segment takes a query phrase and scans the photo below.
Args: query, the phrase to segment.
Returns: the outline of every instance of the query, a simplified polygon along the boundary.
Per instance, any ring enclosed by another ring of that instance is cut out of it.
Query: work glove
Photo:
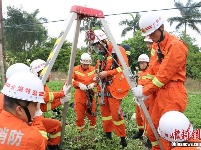
[[[60,99],[61,104],[63,104],[67,102],[71,99],[71,93],[68,93],[68,94],[61,98]]]
[[[134,111],[133,115],[132,115],[130,120],[135,120],[136,118],[136,113]]]
[[[40,108],[40,103],[37,103],[37,109],[34,116],[32,117],[34,118],[38,116],[42,116],[42,112],[43,113]]]
[[[89,89],[93,89],[95,84],[93,83],[90,84],[86,87]]]
[[[78,87],[80,87],[81,90],[87,90],[88,89],[86,85],[81,83],[80,84],[79,82]]]
[[[140,97],[140,100],[144,101],[148,99],[148,96],[145,96],[142,92],[143,86],[142,85],[138,85],[138,86],[131,89],[132,93],[133,94],[135,98],[139,99]]]
[[[69,91],[70,91],[71,85],[67,86],[65,83],[62,89],[64,93],[65,96],[68,95]]]

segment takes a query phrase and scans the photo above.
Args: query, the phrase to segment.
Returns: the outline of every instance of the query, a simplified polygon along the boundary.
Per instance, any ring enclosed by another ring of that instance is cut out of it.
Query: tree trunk
[[[185,25],[184,34],[186,38],[186,24],[185,22]]]

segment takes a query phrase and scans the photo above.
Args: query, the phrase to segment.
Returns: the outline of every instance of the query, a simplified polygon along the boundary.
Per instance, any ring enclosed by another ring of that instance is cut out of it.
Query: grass
[[[119,144],[120,140],[113,132],[113,139],[111,140],[104,139],[102,126],[101,121],[101,117],[99,107],[98,105],[97,114],[97,125],[95,130],[91,131],[90,132],[87,128],[88,123],[86,118],[86,125],[85,123],[86,128],[83,133],[78,133],[75,128],[75,114],[73,108],[69,108],[67,114],[67,119],[65,130],[64,148],[67,148],[71,150],[95,150],[93,149],[100,150],[112,150],[121,149],[121,148]],[[124,149],[131,150],[143,150],[147,149],[143,146],[143,144],[147,138],[145,136],[143,140],[134,140],[131,138],[133,134],[137,131],[137,127],[135,121],[136,120],[132,121],[130,119],[135,110],[135,104],[132,100],[133,96],[130,92],[127,97],[122,101],[122,105],[124,112],[126,116],[125,117],[127,136],[127,140],[128,146]],[[184,113],[185,113],[192,123],[195,129],[196,128],[201,128],[200,119],[201,109],[201,105],[199,105],[201,101],[201,95],[199,91],[199,90],[192,89],[194,88],[188,86],[188,104],[187,108]],[[52,90],[57,91],[62,87],[62,81],[52,81],[48,83],[48,85]],[[51,111],[43,114],[47,117],[55,118],[60,120],[61,119],[61,115],[57,116],[53,115]],[[73,97],[74,90],[72,87],[71,91],[72,95],[72,98],[69,103],[72,103],[74,98]],[[62,112],[62,106],[59,107],[60,112]]]

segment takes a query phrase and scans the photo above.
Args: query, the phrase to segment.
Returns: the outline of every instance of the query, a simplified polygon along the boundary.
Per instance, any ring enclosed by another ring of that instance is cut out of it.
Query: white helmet
[[[107,37],[105,33],[101,30],[94,30],[95,38],[93,42],[94,43],[96,43],[102,40],[107,39]]]
[[[6,79],[10,78],[12,75],[18,72],[24,71],[27,72],[31,72],[30,69],[30,67],[25,64],[21,63],[16,63],[14,64],[13,64],[7,69],[6,74]]]
[[[161,17],[160,13],[156,12],[158,13],[154,12],[150,12],[148,13],[147,13],[141,16],[141,17],[139,21],[139,25],[140,29],[142,32],[142,36],[147,36],[149,35],[159,28],[164,22],[163,18]]]
[[[170,111],[163,114],[163,115],[160,119],[159,123],[158,132],[162,138],[163,138],[168,141],[173,142],[180,142],[185,141],[192,136],[193,128],[193,127],[189,120],[183,113],[176,111]],[[189,135],[187,136],[181,136],[183,135]]]
[[[31,71],[36,75],[38,75],[38,72],[42,70],[44,67],[46,62],[44,60],[40,59],[37,59],[33,61],[30,65]]]
[[[141,54],[138,58],[138,62],[149,62],[149,58],[148,55],[144,54]]]
[[[144,38],[145,43],[146,42],[148,42],[153,43],[153,40],[149,38],[151,37],[147,36]]]
[[[85,64],[91,64],[92,62],[91,56],[87,53],[83,53],[81,56],[80,63]]]
[[[44,103],[44,86],[39,78],[34,74],[30,72],[25,72],[21,71],[21,72],[16,73],[9,78],[1,91],[4,95],[21,100],[30,101],[35,102]]]

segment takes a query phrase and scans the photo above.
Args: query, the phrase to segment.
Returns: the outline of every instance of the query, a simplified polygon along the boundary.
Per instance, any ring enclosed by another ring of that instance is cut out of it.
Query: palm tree
[[[193,2],[192,0],[188,0],[186,4],[185,3],[185,7],[183,3],[179,2],[174,2],[175,7],[180,11],[180,15],[182,16],[171,17],[166,20],[170,23],[170,27],[173,23],[178,22],[177,26],[176,24],[176,29],[180,29],[183,25],[184,27],[184,34],[186,35],[187,26],[191,28],[199,33],[201,33],[200,29],[198,28],[197,24],[201,23],[201,13],[200,9],[201,5],[201,2]]]
[[[138,12],[135,17],[130,13],[129,12],[130,16],[131,14],[132,20],[128,20],[128,19],[123,20],[118,24],[121,26],[126,26],[126,28],[124,28],[121,34],[121,37],[123,37],[128,33],[126,32],[132,31],[133,32],[133,36],[134,34],[136,31],[136,30],[140,30],[139,24],[137,23],[139,23],[140,15]]]

